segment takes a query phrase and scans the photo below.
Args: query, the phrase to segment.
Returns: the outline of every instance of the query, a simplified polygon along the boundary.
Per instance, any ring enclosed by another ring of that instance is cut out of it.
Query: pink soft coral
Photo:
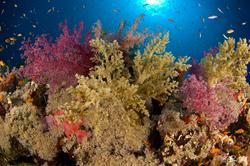
[[[194,112],[201,115],[205,116],[206,120],[211,128],[216,128],[220,130],[226,129],[229,125],[237,120],[240,112],[240,107],[239,103],[235,100],[234,95],[234,91],[228,88],[225,84],[221,83],[216,84],[214,87],[209,88],[206,82],[201,78],[197,79],[196,75],[192,75],[185,81],[180,89],[181,96],[183,97],[183,106],[186,107],[189,112]]]
[[[81,43],[82,37],[83,24],[82,21],[79,25],[79,29],[75,27],[73,32],[70,32],[65,21],[65,23],[61,24],[60,27],[63,33],[57,38],[54,43],[50,38],[49,40],[47,35],[42,35],[37,38],[33,44],[30,40],[25,42],[21,48],[24,52],[23,57],[25,60],[25,66],[22,68],[20,70],[23,75],[35,81],[40,84],[49,84],[50,86],[49,92],[54,92],[60,88],[67,87],[76,83],[75,73],[87,75],[90,67],[91,67],[91,61],[90,59],[92,56],[89,45],[89,41],[91,38],[91,32],[86,35],[84,44]]]
[[[192,65],[190,69],[190,72],[195,75],[196,75],[197,78],[204,78],[205,76],[205,71],[203,66],[199,63],[197,63],[195,58],[192,58]]]

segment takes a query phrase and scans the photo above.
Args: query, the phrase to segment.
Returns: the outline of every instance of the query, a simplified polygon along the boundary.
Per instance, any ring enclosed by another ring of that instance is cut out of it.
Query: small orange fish
[[[187,124],[191,121],[190,116],[184,116],[183,121]]]
[[[244,129],[239,129],[234,132],[237,134],[241,134],[245,132]]]
[[[28,104],[32,104],[33,103],[33,99],[30,97],[25,101],[27,105]]]
[[[205,118],[203,117],[198,117],[197,119],[197,123],[201,123],[205,122]]]
[[[210,151],[211,154],[214,155],[218,154],[221,150],[217,148],[212,148]]]
[[[0,76],[0,81],[1,83],[4,79],[4,78]]]
[[[146,145],[150,145],[150,142],[147,140],[145,140],[144,143]]]
[[[2,95],[0,95],[0,101],[1,103],[4,99],[4,96]]]
[[[5,64],[1,59],[0,61],[0,66],[3,67],[5,66]]]
[[[233,145],[232,144],[231,149],[237,151],[241,149],[241,147],[237,145]]]
[[[19,86],[23,86],[25,84],[24,80],[19,80],[18,83]]]
[[[248,99],[246,97],[242,102],[242,103],[243,108],[246,104]]]

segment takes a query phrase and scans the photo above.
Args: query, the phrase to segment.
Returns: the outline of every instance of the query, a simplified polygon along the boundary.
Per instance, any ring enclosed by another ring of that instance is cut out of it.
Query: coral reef
[[[125,25],[123,21],[115,34],[103,32],[100,21],[98,21],[92,31],[94,36],[90,32],[86,35],[85,42],[81,43],[82,24],[71,33],[65,23],[61,25],[63,32],[54,42],[43,35],[37,38],[34,42],[25,42],[22,48],[24,52],[25,64],[20,69],[9,71],[7,67],[1,69],[0,92],[0,161],[2,165],[86,165],[90,166],[101,165],[130,165],[135,166],[178,165],[188,166],[229,165],[247,165],[249,160],[250,136],[250,89],[245,77],[247,73],[246,66],[250,59],[249,46],[244,39],[240,39],[235,49],[235,40],[230,38],[216,48],[206,52],[200,63],[193,61],[192,65],[188,64],[189,57],[183,57],[177,58],[165,49],[169,41],[169,33],[155,35],[150,41],[143,43],[145,38],[151,36],[144,32],[140,33],[136,32],[137,27],[143,16],[137,18],[132,26],[124,36],[121,35]],[[186,74],[190,68],[192,75]]]

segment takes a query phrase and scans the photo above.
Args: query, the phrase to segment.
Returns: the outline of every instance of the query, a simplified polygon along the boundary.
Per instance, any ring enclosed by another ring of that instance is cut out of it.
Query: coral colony
[[[246,166],[250,160],[250,107],[248,99],[250,96],[249,85],[246,81],[247,70],[246,66],[250,61],[250,47],[246,39],[241,39],[237,42],[230,37],[217,47],[206,52],[200,62],[194,60],[190,65],[190,57],[184,57],[177,58],[164,49],[169,40],[169,33],[152,35],[135,31],[143,15],[137,18],[132,26],[128,31],[123,33],[124,26],[122,21],[116,33],[104,34],[100,20],[82,39],[83,22],[71,32],[68,27],[66,22],[60,25],[62,31],[61,35],[54,40],[48,35],[41,35],[34,41],[28,40],[24,42],[21,48],[25,64],[17,69],[9,70],[6,64],[1,61],[0,100],[0,161],[2,165],[87,165],[92,166],[108,165],[112,166],[125,165],[145,166],[162,165],[186,166],[227,165],[241,165]]]

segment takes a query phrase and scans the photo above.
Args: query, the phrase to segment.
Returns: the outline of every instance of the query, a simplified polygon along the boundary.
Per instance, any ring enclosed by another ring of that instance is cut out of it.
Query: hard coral
[[[24,51],[23,57],[25,60],[25,66],[20,69],[21,73],[26,76],[40,84],[49,84],[50,87],[49,92],[52,93],[62,87],[68,87],[68,86],[76,83],[75,74],[87,75],[88,71],[91,66],[91,52],[88,43],[91,38],[91,32],[86,35],[84,44],[81,43],[81,35],[83,28],[83,23],[81,22],[78,29],[75,27],[73,34],[68,28],[66,23],[61,24],[60,28],[61,28],[63,33],[57,38],[55,42],[49,39],[47,35],[43,35],[36,38],[35,42],[33,43],[29,40],[23,43],[23,45],[20,49]]]
[[[160,34],[148,44],[144,50],[143,54],[138,51],[134,59],[134,64],[133,68],[134,70],[135,82],[138,86],[138,92],[144,99],[148,99],[152,98],[158,100],[163,104],[168,98],[177,88],[179,83],[177,78],[182,71],[184,73],[191,66],[185,63],[190,59],[188,57],[184,57],[177,60],[175,58],[171,53],[165,50],[166,45],[169,41],[169,33],[163,34],[165,35]]]
[[[247,39],[241,39],[236,43],[234,39],[230,38],[228,40],[224,41],[224,43],[219,45],[219,52],[215,55],[209,54],[205,57],[202,59],[201,63],[204,68],[205,72],[206,79],[210,87],[226,79],[228,80],[232,80],[231,84],[229,86],[234,89],[238,90],[242,90],[248,87],[249,86],[247,82],[245,77],[247,74],[247,69],[246,65],[250,62],[250,47],[246,40]]]

